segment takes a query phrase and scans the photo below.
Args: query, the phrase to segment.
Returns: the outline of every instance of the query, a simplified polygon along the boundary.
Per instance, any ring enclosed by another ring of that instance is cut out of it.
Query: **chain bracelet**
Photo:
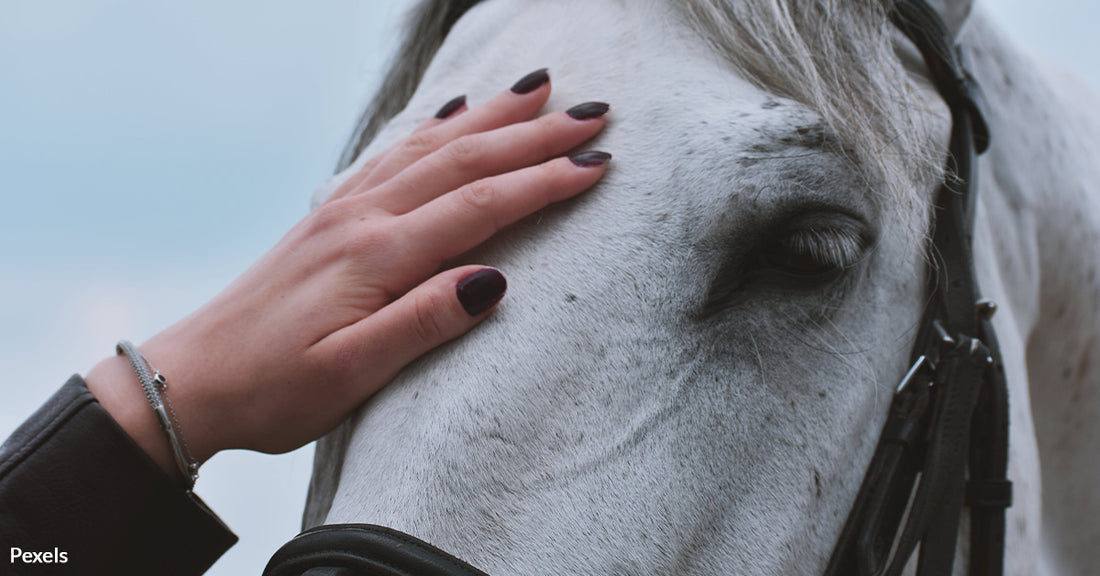
[[[167,380],[128,340],[120,340],[116,346],[116,353],[125,355],[137,375],[149,404],[153,409],[160,425],[166,434],[172,448],[174,459],[181,474],[187,491],[191,491],[198,476],[198,464],[192,456],[174,410],[167,398]]]

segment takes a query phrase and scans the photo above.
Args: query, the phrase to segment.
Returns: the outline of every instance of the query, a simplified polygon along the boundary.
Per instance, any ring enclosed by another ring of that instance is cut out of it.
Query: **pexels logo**
[[[10,547],[10,563],[15,564],[19,563],[26,564],[64,564],[68,562],[68,553],[61,551],[55,547],[53,551],[36,552],[34,551],[25,551],[17,547]]]

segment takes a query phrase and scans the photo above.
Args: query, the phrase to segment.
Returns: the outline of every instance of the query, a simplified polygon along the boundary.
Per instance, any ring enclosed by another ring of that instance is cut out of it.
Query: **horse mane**
[[[868,182],[880,182],[891,192],[890,199],[914,209],[915,194],[901,192],[915,182],[941,177],[942,152],[932,149],[926,111],[913,109],[913,84],[895,56],[888,13],[893,0],[678,0],[672,4],[692,27],[741,74],[762,89],[803,104],[818,112],[852,155],[853,165],[870,172]],[[362,114],[340,158],[337,171],[348,168],[388,121],[403,110],[416,90],[428,66],[456,22],[482,0],[422,0],[407,15],[404,36],[379,89]]]
[[[414,93],[431,61],[454,25],[470,9],[482,0],[426,0],[416,4],[407,15],[403,40],[392,61],[380,87],[358,120],[355,128],[338,161],[337,172],[346,169],[370,143],[381,128],[404,108]]]

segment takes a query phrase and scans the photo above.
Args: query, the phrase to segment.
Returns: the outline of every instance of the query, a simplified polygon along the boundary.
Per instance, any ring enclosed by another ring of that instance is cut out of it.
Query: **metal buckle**
[[[933,364],[926,355],[921,355],[913,364],[896,388],[895,395],[900,395],[908,386],[918,373],[922,367],[927,366],[930,370],[934,370]]]

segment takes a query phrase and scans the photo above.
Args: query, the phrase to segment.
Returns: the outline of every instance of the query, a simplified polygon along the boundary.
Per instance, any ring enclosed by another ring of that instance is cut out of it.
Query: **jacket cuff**
[[[52,552],[50,564],[24,565],[4,557],[0,562],[16,570],[25,569],[29,573],[91,574],[95,573],[195,575],[205,572],[238,538],[195,494],[181,490],[176,482],[161,470],[95,400],[80,376],[75,375],[0,447],[0,552],[7,554],[16,547],[28,552]]]

